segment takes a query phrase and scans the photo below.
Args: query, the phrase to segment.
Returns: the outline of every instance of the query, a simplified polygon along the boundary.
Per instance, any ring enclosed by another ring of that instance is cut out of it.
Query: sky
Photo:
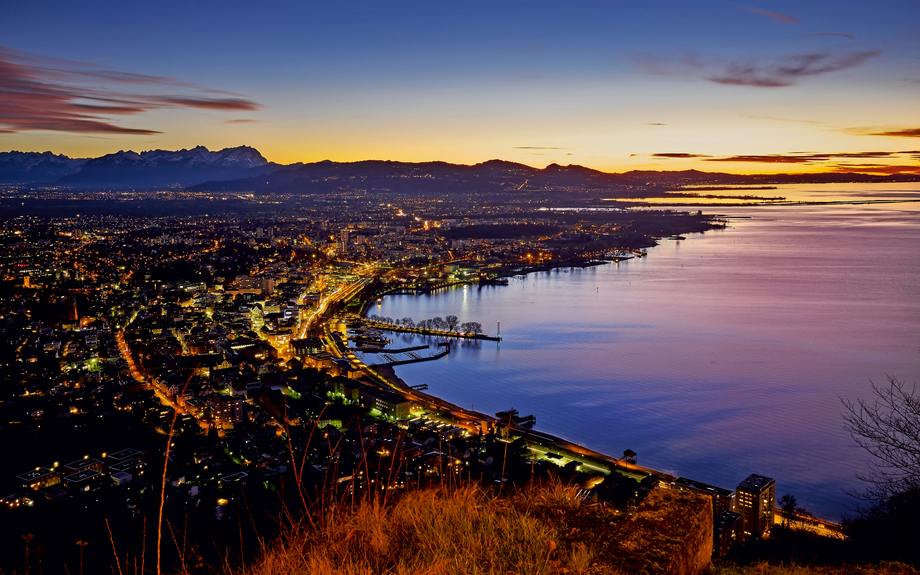
[[[578,164],[605,171],[693,169],[736,173],[841,172],[920,174],[920,0],[819,0],[730,2],[724,1],[517,0],[337,1],[159,0],[153,3],[98,0],[32,0],[5,3],[0,24],[0,151],[50,151],[74,157],[93,157],[122,150],[255,147],[269,160],[281,163],[375,159],[475,163],[499,158],[535,166]]]

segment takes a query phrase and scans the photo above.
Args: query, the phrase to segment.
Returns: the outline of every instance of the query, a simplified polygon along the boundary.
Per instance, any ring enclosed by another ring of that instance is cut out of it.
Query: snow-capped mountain
[[[182,163],[189,165],[231,167],[258,167],[268,164],[267,160],[255,149],[247,146],[242,146],[235,148],[228,148],[218,151],[212,152],[203,146],[198,146],[190,150],[169,151],[165,150],[155,150],[142,152],[136,155],[147,162],[156,164],[164,162],[173,163]],[[134,154],[134,152],[118,152],[125,154]]]
[[[136,188],[187,186],[210,180],[224,180],[258,175],[258,168],[272,166],[254,147],[242,146],[213,152],[201,145],[190,150],[183,149],[178,151],[158,150],[144,151],[139,153],[132,151],[122,151],[86,161],[78,172],[61,178],[58,183],[67,186],[83,188],[97,187]]]
[[[73,159],[63,155],[56,155],[48,151],[41,153],[12,151],[10,152],[0,152],[0,183],[21,184],[52,183],[64,176],[78,172],[89,159]]]

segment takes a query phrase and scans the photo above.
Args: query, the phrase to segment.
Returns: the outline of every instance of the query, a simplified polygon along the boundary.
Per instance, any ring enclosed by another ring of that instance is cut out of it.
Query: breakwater
[[[501,336],[491,336],[483,334],[467,333],[456,332],[444,330],[428,329],[423,329],[396,325],[373,321],[365,318],[361,320],[364,324],[375,328],[397,332],[410,333],[422,335],[463,339],[473,339],[495,341],[502,341]]]

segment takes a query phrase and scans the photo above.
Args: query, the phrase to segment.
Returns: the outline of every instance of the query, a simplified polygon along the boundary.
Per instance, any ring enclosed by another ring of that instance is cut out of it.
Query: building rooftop
[[[752,473],[748,478],[739,483],[738,488],[756,492],[762,491],[776,481],[774,479]]]
[[[85,458],[78,460],[74,461],[67,464],[64,467],[70,470],[79,471],[86,469],[95,465],[101,465],[102,462],[94,458]]]
[[[80,483],[92,480],[103,475],[99,472],[94,470],[85,470],[71,475],[66,478],[67,483],[71,484]]]
[[[741,517],[741,514],[731,511],[726,510],[718,514],[714,519],[714,527],[717,532],[730,525]]]
[[[112,464],[109,469],[113,472],[125,472],[129,470],[137,469],[143,466],[144,464],[142,460],[136,458],[132,458]]]
[[[41,467],[16,476],[17,478],[23,481],[29,482],[54,472],[50,469]]]
[[[675,483],[679,485],[691,488],[698,491],[702,491],[714,496],[725,497],[733,497],[734,492],[730,490],[710,485],[705,483],[682,477],[676,480]]]
[[[142,454],[139,450],[132,448],[127,448],[107,455],[109,459],[115,461],[121,461],[140,456]]]

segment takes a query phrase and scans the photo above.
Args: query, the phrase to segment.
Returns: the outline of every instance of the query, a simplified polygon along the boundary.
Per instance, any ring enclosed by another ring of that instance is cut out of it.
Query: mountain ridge
[[[549,193],[580,192],[618,193],[627,195],[634,192],[698,185],[712,186],[855,182],[860,183],[920,181],[920,176],[907,174],[887,176],[853,173],[732,174],[722,172],[633,170],[620,173],[602,171],[575,164],[563,165],[552,163],[541,169],[497,158],[470,165],[442,161],[408,162],[389,160],[366,160],[343,162],[328,160],[284,165],[270,162],[256,149],[245,145],[213,151],[201,145],[175,151],[158,149],[142,151],[124,150],[94,158],[72,158],[50,152],[0,152],[0,185],[55,185],[78,189],[128,189],[183,188],[192,191],[207,191],[321,194],[343,189],[392,191],[410,193],[493,192]]]

